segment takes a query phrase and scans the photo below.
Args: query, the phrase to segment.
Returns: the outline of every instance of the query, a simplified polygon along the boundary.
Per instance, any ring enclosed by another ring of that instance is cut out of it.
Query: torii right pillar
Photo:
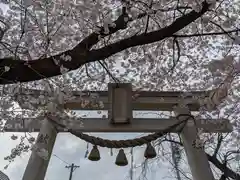
[[[210,165],[208,161],[207,156],[203,148],[199,148],[194,145],[198,136],[197,132],[197,128],[195,125],[193,117],[191,117],[191,113],[187,107],[179,107],[175,109],[175,113],[178,119],[181,120],[185,120],[189,118],[189,119],[184,127],[180,133],[180,136],[183,142],[184,147],[190,169],[192,173],[193,180],[214,180],[214,177],[210,167]]]

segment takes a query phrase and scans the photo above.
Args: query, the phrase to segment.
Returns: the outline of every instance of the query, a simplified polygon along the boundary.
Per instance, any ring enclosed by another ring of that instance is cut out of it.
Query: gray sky
[[[63,134],[59,134],[56,141],[51,159],[49,165],[45,180],[67,180],[69,177],[69,169],[65,168],[67,164],[63,162],[54,155],[56,155],[63,160],[69,163],[69,164],[74,163],[81,167],[76,169],[73,176],[73,180],[80,178],[86,180],[92,180],[101,178],[101,180],[111,180],[113,179],[118,180],[129,179],[129,166],[123,167],[119,167],[115,165],[115,159],[118,151],[116,150],[113,151],[113,156],[110,155],[110,149],[104,148],[100,148],[101,160],[97,162],[92,162],[84,158],[85,153],[86,151],[87,143],[81,140],[70,134],[65,133]],[[0,136],[1,152],[0,156],[1,160],[0,166],[0,170],[2,170],[9,176],[11,180],[18,180],[22,179],[23,174],[30,155],[30,153],[26,153],[24,156],[17,158],[14,162],[10,164],[7,170],[3,170],[4,167],[8,162],[2,159],[9,154],[12,148],[20,141],[18,140],[14,141],[10,139],[11,133],[1,133]],[[167,159],[166,161],[161,161],[157,164],[158,163],[152,163],[150,167],[151,171],[149,171],[148,176],[149,180],[161,179],[168,180],[173,180],[173,176],[172,169],[170,164]],[[124,139],[133,138],[139,135],[135,133],[123,133],[125,134],[117,133],[107,133],[103,134],[97,133],[91,133],[94,135],[99,136],[104,138],[115,139]],[[144,160],[143,154],[146,147],[142,147],[138,148],[134,148],[134,157],[136,165],[140,164]],[[129,155],[130,149],[126,149],[125,151],[128,157],[129,165],[130,163],[130,159]],[[135,171],[135,180],[139,175],[140,169]],[[89,152],[91,149],[91,145],[89,145]]]

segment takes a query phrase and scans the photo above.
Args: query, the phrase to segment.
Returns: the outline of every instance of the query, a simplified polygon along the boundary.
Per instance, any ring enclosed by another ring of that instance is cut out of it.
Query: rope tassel
[[[124,166],[128,165],[128,161],[125,154],[123,149],[120,149],[118,154],[116,158],[115,164],[119,166]]]

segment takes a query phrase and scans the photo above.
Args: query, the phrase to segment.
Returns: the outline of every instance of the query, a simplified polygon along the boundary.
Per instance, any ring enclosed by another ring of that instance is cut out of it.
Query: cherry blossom
[[[210,98],[194,97],[203,106],[199,115],[211,118],[216,116],[229,119],[234,125],[234,130],[231,134],[232,140],[225,146],[230,148],[230,144],[239,143],[240,137],[240,122],[239,115],[240,85],[239,73],[240,69],[239,50],[239,16],[240,8],[238,0],[226,1],[207,0],[157,1],[120,1],[83,0],[71,1],[66,0],[40,1],[26,0],[22,1],[18,0],[11,1],[0,0],[4,8],[0,13],[0,36],[1,76],[0,80],[1,90],[1,119],[8,120],[19,116],[28,117],[44,116],[46,112],[54,112],[63,117],[67,116],[80,118],[69,110],[63,108],[66,101],[74,100],[73,91],[94,90],[102,91],[107,89],[107,82],[131,82],[134,91],[199,91],[214,90]],[[78,100],[83,107],[88,106],[105,106],[97,97],[91,97],[89,101],[84,100],[83,95],[78,94]],[[204,144],[208,140],[212,142],[211,136],[207,135],[197,140],[197,145]],[[20,148],[12,151],[13,156],[6,159],[11,160],[18,156]],[[43,94],[33,95],[29,89],[42,90]],[[42,149],[39,155],[46,159],[48,153]],[[34,140],[25,136],[26,143],[33,144]],[[20,102],[26,102],[20,107]],[[186,105],[183,99],[182,105]]]

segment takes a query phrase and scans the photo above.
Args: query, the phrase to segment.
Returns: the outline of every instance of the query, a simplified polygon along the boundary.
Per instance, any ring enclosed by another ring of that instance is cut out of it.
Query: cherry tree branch
[[[159,30],[150,32],[145,34],[145,33],[127,38],[99,49],[95,50],[92,50],[88,57],[88,62],[92,62],[97,60],[94,60],[97,58],[104,59],[109,57],[114,54],[122,51],[128,48],[141,45],[148,44],[163,40],[164,39],[170,37],[180,30],[182,29],[200,17],[206,12],[207,12],[209,6],[207,3],[203,3],[203,7],[201,12],[197,12],[193,11],[177,19],[170,25]]]
[[[236,180],[240,180],[240,174],[237,173],[230,169],[231,168],[226,167],[226,165],[225,164],[220,162],[215,156],[212,156],[206,153],[207,156],[209,161],[215,165],[218,169],[222,171],[225,177],[229,177]]]
[[[225,35],[229,35],[228,34],[240,32],[240,29],[235,29],[231,30],[222,32],[216,32],[202,33],[188,34],[184,34],[174,35],[171,37],[183,38],[194,37],[209,36]]]
[[[217,145],[213,154],[213,156],[217,157],[216,156],[221,146],[223,139],[223,135],[222,134],[218,134],[218,140]]]
[[[122,51],[128,48],[140,45],[149,44],[155,42],[160,41],[173,35],[177,32],[196,20],[208,11],[209,4],[203,1],[203,9],[199,12],[192,11],[184,15],[177,19],[170,25],[159,30],[130,37],[96,50],[90,50],[99,40],[98,33],[92,33],[74,48],[66,51],[57,55],[42,59],[28,61],[20,60],[16,60],[13,58],[8,58],[0,59],[0,84],[9,84],[19,82],[26,82],[38,80],[55,76],[61,75],[61,65],[69,70],[73,70],[77,69],[83,65],[87,63],[102,60],[114,54]],[[109,28],[110,34],[112,34],[121,29],[125,29],[127,27],[127,23],[125,22],[126,14],[122,14],[115,22],[116,26]],[[71,56],[71,61],[66,62],[59,57],[64,54]],[[101,36],[108,36],[102,33],[103,27],[100,32]],[[7,72],[5,66],[10,67]],[[57,59],[58,63],[55,63]]]
[[[223,162],[223,163],[219,161],[215,155],[211,155],[205,152],[207,156],[208,160],[209,161],[217,167],[224,175],[224,177],[228,178],[229,177],[235,180],[240,180],[240,174],[237,173],[232,170],[228,167],[227,168],[226,163]],[[168,141],[173,143],[177,143],[178,145],[182,146],[184,145],[180,142],[172,140],[166,139]]]

